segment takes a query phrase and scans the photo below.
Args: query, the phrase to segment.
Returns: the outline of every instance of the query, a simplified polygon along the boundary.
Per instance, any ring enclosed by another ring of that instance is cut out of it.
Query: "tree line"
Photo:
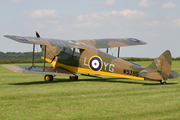
[[[32,61],[33,52],[22,52],[24,53],[20,52],[16,53],[17,52],[8,52],[6,53],[0,52],[0,64],[4,64],[19,63],[31,63]],[[121,59],[128,61],[152,61],[155,59],[153,58],[140,58],[128,57],[126,58],[122,57]],[[36,52],[35,54],[34,52],[34,57],[35,63],[43,63],[43,62],[42,58],[41,60],[42,52]],[[172,58],[172,60],[180,60],[180,57],[176,57],[178,58]]]
[[[127,61],[152,61],[156,58],[136,58],[132,57],[129,57],[125,58],[120,58]],[[180,57],[176,57],[178,58],[172,58],[172,60],[180,60]]]
[[[0,52],[0,64],[4,64],[8,63],[6,64],[13,63],[31,63],[32,61],[33,52],[22,52],[24,53],[20,52],[16,53],[17,52],[8,52],[6,53]],[[43,62],[42,58],[41,60],[42,52],[37,52],[35,53],[34,54],[34,59],[36,63],[41,63]]]
[[[16,53],[17,52],[8,52],[6,53],[0,52],[0,59],[5,59],[9,60],[13,59],[24,60],[32,59],[33,53],[34,52],[22,52],[24,53],[20,52]],[[42,52],[37,52],[34,54],[34,58],[36,59],[38,59],[42,56]]]

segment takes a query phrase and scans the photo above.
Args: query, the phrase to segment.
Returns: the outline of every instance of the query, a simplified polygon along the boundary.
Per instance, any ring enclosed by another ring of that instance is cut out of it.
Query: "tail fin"
[[[169,50],[166,50],[165,52],[153,61],[150,65],[140,72],[141,75],[146,78],[157,80],[163,80],[161,79],[167,80],[169,78],[171,71],[172,59],[171,54]]]

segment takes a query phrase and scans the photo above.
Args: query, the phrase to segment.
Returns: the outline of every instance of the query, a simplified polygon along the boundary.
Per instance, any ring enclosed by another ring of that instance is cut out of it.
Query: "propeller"
[[[39,38],[40,38],[40,36],[38,32],[36,30],[36,37]],[[42,45],[40,45],[40,48],[42,48]]]
[[[40,38],[40,36],[38,32],[36,30],[36,37],[39,38]]]
[[[34,56],[35,48],[35,44],[33,44],[33,57],[32,62],[32,66],[34,66]],[[40,38],[40,36],[36,30],[36,37],[39,38]],[[42,47],[41,45],[40,47]],[[30,67],[30,69],[31,69],[31,68]]]
[[[45,45],[44,52],[45,52],[44,55],[44,64],[43,73],[45,70],[45,65],[46,53],[46,47]],[[40,38],[40,36],[38,32],[36,30],[36,37],[39,38]],[[42,48],[42,45],[39,46]]]

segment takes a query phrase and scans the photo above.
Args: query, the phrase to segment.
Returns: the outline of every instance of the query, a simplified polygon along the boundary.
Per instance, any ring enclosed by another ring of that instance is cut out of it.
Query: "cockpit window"
[[[74,52],[73,56],[75,56],[80,57],[80,49],[74,48]]]
[[[60,51],[61,51],[59,55],[60,57],[61,55],[62,59],[66,59],[73,56],[78,57],[80,57],[80,49],[74,48],[68,48],[62,47],[61,49],[60,47]]]
[[[64,52],[70,55],[72,55],[72,53],[73,53],[71,48],[65,48],[65,51]]]

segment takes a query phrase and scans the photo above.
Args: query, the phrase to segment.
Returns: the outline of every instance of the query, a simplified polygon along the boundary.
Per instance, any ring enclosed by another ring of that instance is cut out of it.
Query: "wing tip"
[[[139,44],[139,43],[142,44],[147,44],[147,43],[141,40],[134,38],[127,38],[127,40],[129,40],[131,42]]]
[[[3,35],[3,37],[9,37],[11,35]]]

